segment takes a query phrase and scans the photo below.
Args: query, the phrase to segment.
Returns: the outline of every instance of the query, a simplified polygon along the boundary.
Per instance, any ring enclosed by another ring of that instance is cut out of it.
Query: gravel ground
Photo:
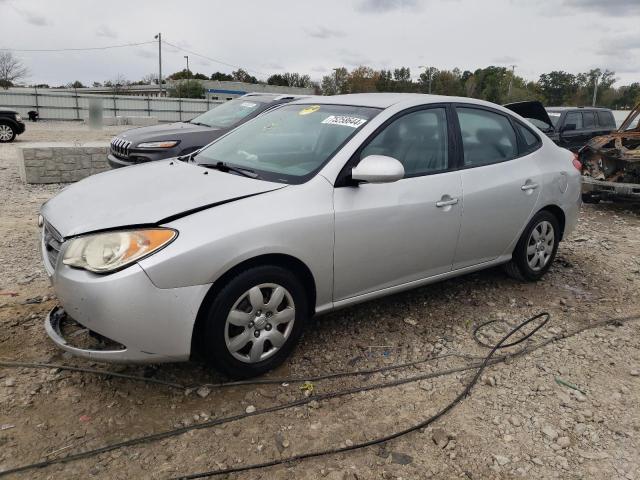
[[[470,396],[432,426],[380,446],[234,475],[229,478],[256,479],[360,479],[485,478],[640,479],[640,321],[591,329],[490,367]],[[607,318],[640,314],[640,207],[603,204],[584,206],[578,230],[562,243],[555,264],[543,281],[533,284],[515,282],[495,268],[340,311],[314,320],[288,363],[266,377],[307,377],[320,373],[384,366],[446,353],[487,354],[471,337],[474,325],[493,318],[514,324],[542,310],[552,313],[551,322],[527,342],[531,345]],[[140,435],[191,425],[306,397],[299,383],[185,390],[75,372],[0,368],[0,470],[47,458],[51,459]],[[281,458],[303,452],[364,441],[410,425],[440,410],[462,390],[474,372],[466,371],[394,387],[335,398],[189,432],[173,438],[105,453],[89,459],[33,470],[15,478],[160,478]],[[93,132],[74,123],[31,124],[17,144],[0,146],[0,264],[0,357],[25,361],[43,361],[100,368],[191,384],[223,380],[198,362],[155,366],[105,366],[73,358],[56,350],[47,339],[42,326],[43,315],[56,304],[40,265],[35,220],[39,205],[62,188],[58,185],[25,187],[18,179],[14,148],[21,142],[40,140],[109,139],[119,128]],[[315,382],[311,396],[465,365],[465,359],[449,357],[403,370]],[[558,383],[558,379],[578,387],[580,391]]]

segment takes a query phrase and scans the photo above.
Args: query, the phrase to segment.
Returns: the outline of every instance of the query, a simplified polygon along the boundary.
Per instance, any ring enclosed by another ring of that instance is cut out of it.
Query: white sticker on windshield
[[[558,117],[562,114],[559,112],[547,112],[549,116],[554,117]]]
[[[357,128],[365,124],[368,120],[358,117],[346,116],[332,115],[323,120],[321,123],[325,124],[338,125],[345,126],[353,128]]]
[[[241,106],[247,108],[252,108],[256,106],[256,103],[250,102],[245,102],[241,103]]]

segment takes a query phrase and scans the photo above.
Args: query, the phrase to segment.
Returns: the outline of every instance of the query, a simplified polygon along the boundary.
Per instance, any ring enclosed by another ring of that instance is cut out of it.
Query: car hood
[[[537,101],[523,101],[502,105],[506,108],[518,114],[524,118],[535,119],[548,124],[550,129],[554,129],[553,125],[547,112],[541,102]]]
[[[184,139],[191,134],[210,133],[219,132],[215,137],[221,135],[225,130],[193,124],[186,122],[176,122],[176,123],[156,125],[130,129],[118,135],[118,137],[132,142],[135,147],[138,143],[145,142],[172,140],[179,140]]]
[[[91,176],[67,187],[43,205],[41,212],[46,221],[64,238],[91,232],[133,226],[162,224],[192,213],[223,204],[286,187],[286,185],[249,178],[168,159],[141,165],[122,168]]]

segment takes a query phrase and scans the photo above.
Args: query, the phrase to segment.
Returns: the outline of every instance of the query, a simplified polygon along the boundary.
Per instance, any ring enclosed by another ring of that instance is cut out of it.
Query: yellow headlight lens
[[[161,228],[126,231],[116,231],[83,236],[73,239],[66,249],[63,258],[63,264],[73,267],[85,269],[97,273],[105,273],[120,269],[160,249],[172,241],[177,235],[176,230]]]

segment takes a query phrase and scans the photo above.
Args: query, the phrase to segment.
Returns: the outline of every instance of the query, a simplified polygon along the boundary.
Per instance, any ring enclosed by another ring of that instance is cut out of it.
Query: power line
[[[264,73],[253,69],[245,68],[241,66],[233,64],[201,54],[184,48],[163,40],[163,43],[170,46],[189,54],[194,55],[229,67],[241,69],[242,68],[248,71],[256,73],[264,76]]]
[[[51,49],[27,49],[5,48],[0,48],[0,51],[27,52],[56,52],[79,51],[88,51],[103,50],[117,48],[131,47],[145,45],[155,43],[155,41],[146,41],[148,42],[132,43],[99,47],[73,48]]]

